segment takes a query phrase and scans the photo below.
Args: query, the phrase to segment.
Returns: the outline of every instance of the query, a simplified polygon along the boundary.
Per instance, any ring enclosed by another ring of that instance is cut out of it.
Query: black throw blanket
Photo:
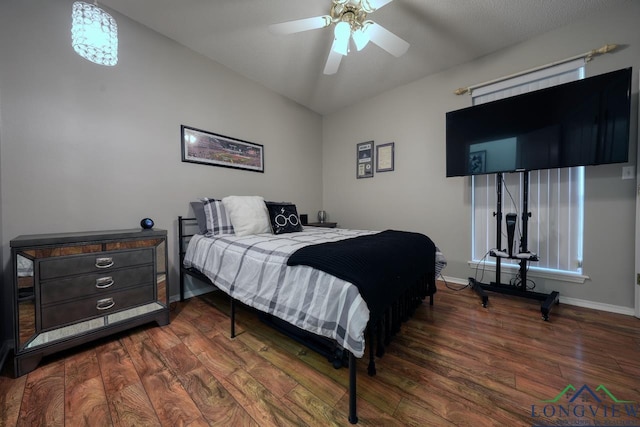
[[[404,291],[415,284],[417,280],[426,276],[429,283],[435,282],[435,246],[431,239],[423,234],[391,230],[387,230],[376,234],[357,237],[334,242],[324,243],[303,247],[292,254],[286,264],[290,266],[307,265],[335,276],[356,285],[374,317],[379,316],[387,306],[398,299]],[[435,291],[434,285],[431,292]]]

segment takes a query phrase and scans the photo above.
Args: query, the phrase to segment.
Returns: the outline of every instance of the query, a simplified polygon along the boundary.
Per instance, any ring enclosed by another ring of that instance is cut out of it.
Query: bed
[[[239,301],[271,317],[308,337],[318,337],[320,343],[334,343],[328,352],[335,351],[334,366],[338,367],[346,361],[349,367],[349,421],[356,424],[356,359],[365,355],[365,341],[369,342],[369,375],[375,375],[375,356],[382,356],[384,349],[400,325],[427,296],[432,304],[435,291],[435,279],[447,262],[429,238],[421,234],[391,230],[377,231],[300,226],[295,204],[266,202],[260,197],[229,196],[221,200],[204,198],[192,203],[194,218],[178,217],[181,266],[180,283],[181,299],[184,299],[184,275],[191,275],[209,282],[231,297],[231,335],[234,336],[235,313],[234,302]],[[291,333],[293,338],[300,339],[299,333]]]

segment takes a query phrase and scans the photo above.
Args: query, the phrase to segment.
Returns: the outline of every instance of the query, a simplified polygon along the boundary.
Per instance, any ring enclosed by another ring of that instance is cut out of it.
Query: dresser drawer
[[[79,274],[96,272],[100,271],[104,272],[118,268],[144,264],[151,264],[153,261],[153,249],[149,248],[123,251],[115,251],[86,254],[54,258],[50,258],[40,261],[39,266],[40,280],[47,280],[53,278]]]
[[[154,283],[133,288],[117,292],[113,292],[107,295],[80,299],[65,303],[42,308],[41,313],[41,328],[46,329],[53,328],[77,321],[97,316],[104,316],[128,308],[154,301]]]
[[[63,279],[54,279],[46,282],[42,282],[40,288],[40,298],[41,304],[46,305],[54,303],[83,297],[98,296],[105,294],[109,294],[132,286],[152,283],[155,278],[152,265],[144,265],[142,266],[122,269],[111,271],[104,271]]]

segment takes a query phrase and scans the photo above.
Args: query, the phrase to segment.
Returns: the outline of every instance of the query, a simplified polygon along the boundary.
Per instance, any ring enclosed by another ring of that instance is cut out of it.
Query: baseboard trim
[[[596,302],[574,298],[568,297],[563,297],[561,294],[560,299],[560,303],[593,309],[625,315],[634,316],[635,312],[633,307],[628,307],[620,306],[609,304]]]
[[[569,297],[564,297],[560,294],[560,303],[570,305],[587,308],[608,312],[632,316],[635,316],[635,311],[633,307],[627,307],[597,302],[575,298]],[[464,285],[469,283],[468,279],[463,279],[447,276],[443,276],[446,282],[455,284]]]
[[[442,275],[444,276],[440,276],[448,283],[449,283],[461,285],[467,285],[469,284],[469,280],[468,279],[464,280],[459,278],[447,276]]]

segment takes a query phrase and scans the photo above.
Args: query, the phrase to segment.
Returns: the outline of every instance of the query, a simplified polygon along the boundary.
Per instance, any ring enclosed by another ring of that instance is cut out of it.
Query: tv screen
[[[446,113],[446,171],[447,177],[569,167],[627,162],[629,147],[631,67],[617,71]]]

